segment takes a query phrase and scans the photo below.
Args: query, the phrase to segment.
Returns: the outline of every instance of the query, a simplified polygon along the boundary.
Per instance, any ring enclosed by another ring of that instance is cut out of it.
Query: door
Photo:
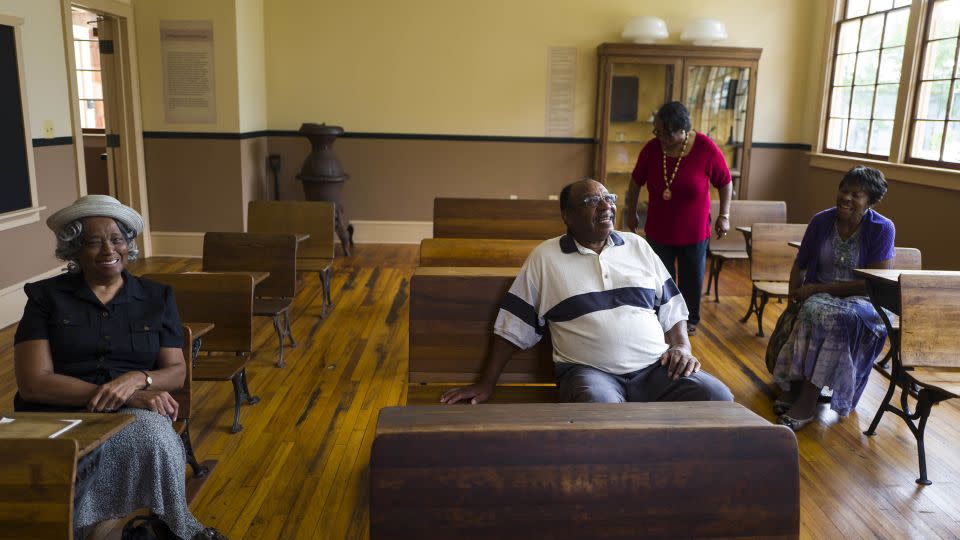
[[[653,117],[660,106],[667,102],[680,98],[681,63],[679,59],[656,58],[605,57],[603,63],[598,124],[597,167],[597,179],[605,184],[609,192],[617,194],[622,200],[626,195],[633,169],[640,151],[653,136]],[[642,191],[638,210],[642,219],[645,214],[646,189]],[[615,228],[621,229],[622,215],[620,211]]]

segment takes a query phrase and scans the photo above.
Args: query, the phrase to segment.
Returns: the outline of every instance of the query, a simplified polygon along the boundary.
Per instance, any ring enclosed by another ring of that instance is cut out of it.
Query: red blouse
[[[710,237],[710,198],[709,183],[718,189],[731,181],[731,176],[723,155],[711,138],[697,132],[690,153],[683,157],[671,186],[671,200],[664,200],[663,193],[666,186],[663,173],[663,160],[666,159],[667,175],[672,174],[677,158],[664,157],[660,141],[655,138],[649,141],[641,151],[632,174],[633,181],[639,186],[647,185],[649,196],[649,205],[645,228],[646,237],[660,244],[680,246],[699,243]]]

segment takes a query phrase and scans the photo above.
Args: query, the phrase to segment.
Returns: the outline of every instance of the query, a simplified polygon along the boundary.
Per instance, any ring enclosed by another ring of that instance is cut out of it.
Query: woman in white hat
[[[201,526],[187,508],[184,483],[185,453],[181,440],[171,427],[179,406],[168,392],[182,387],[186,371],[182,348],[184,335],[171,288],[131,275],[125,267],[139,255],[135,239],[145,226],[139,213],[107,195],[88,195],[48,217],[47,224],[57,236],[56,257],[67,262],[68,272],[24,287],[28,300],[15,336],[14,360],[18,389],[14,404],[18,411],[65,411],[122,412],[136,415],[135,421],[103,445],[95,457],[79,463],[74,524],[80,537],[98,522],[125,516],[139,508],[150,508],[159,519],[154,523],[182,539],[224,538],[217,530]]]

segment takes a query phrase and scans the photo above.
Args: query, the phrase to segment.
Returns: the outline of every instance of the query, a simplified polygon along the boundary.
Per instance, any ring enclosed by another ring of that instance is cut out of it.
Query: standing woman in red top
[[[722,152],[710,138],[692,130],[689,112],[682,103],[675,101],[664,104],[656,113],[653,134],[655,138],[649,141],[640,152],[626,196],[625,213],[627,228],[636,233],[638,228],[637,202],[641,187],[646,185],[649,195],[645,234],[647,240],[675,280],[689,310],[688,333],[694,335],[700,319],[700,303],[707,247],[710,235],[710,185],[719,190],[719,215],[715,223],[715,231],[718,239],[729,233],[729,212],[732,193],[731,176]]]

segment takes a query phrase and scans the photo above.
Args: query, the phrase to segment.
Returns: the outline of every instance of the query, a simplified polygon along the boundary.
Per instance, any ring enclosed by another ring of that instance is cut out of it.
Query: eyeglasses
[[[682,130],[668,131],[670,130],[661,130],[654,128],[651,133],[656,137],[673,135],[673,134],[681,132]]]
[[[603,196],[597,195],[584,197],[581,202],[582,206],[589,207],[594,207],[598,206],[601,200],[605,201],[608,205],[615,205],[618,198],[616,194],[611,194],[609,193]]]

